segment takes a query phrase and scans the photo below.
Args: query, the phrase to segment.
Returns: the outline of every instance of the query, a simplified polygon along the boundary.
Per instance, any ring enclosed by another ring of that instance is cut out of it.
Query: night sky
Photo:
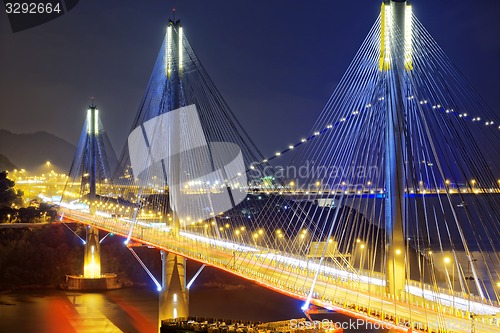
[[[64,16],[36,28],[13,34],[3,9],[0,16],[0,108],[2,117],[0,127],[18,133],[47,131],[76,144],[91,96],[95,96],[104,125],[117,153],[121,151],[135,116],[162,41],[171,10],[175,7],[187,37],[216,85],[230,106],[262,151],[267,154],[280,150],[307,134],[328,98],[379,14],[381,0],[346,1],[326,0],[260,0],[246,1],[212,0],[81,0],[78,6]],[[499,113],[500,41],[500,0],[413,0],[414,12],[473,86],[495,111]]]

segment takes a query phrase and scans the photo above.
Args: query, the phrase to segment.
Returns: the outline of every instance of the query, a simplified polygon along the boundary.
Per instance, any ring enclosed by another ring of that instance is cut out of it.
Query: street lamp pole
[[[359,269],[360,273],[364,269],[364,265],[365,247],[366,247],[364,243],[363,242],[360,246],[360,262]]]
[[[469,281],[473,281],[475,277],[471,276],[471,266],[472,262],[476,262],[478,260],[476,259],[470,259],[472,260],[468,260],[468,275],[466,279],[467,280],[468,294],[468,312],[471,319],[472,321],[473,319],[473,317],[471,313],[471,290]]]
[[[454,274],[455,268],[454,270],[455,266],[453,262],[452,265],[452,298],[453,296],[452,301],[452,308],[455,309],[455,298],[454,281]]]
[[[446,270],[446,274],[450,283],[450,287],[452,294],[452,308],[455,308],[455,302],[454,283],[454,262],[453,264],[452,261],[449,257],[445,257],[444,260],[445,268]],[[451,280],[450,279],[447,266],[448,263],[452,263],[452,273]]]

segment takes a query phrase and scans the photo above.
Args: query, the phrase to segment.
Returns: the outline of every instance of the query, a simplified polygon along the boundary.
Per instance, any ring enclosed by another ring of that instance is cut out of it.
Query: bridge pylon
[[[162,289],[159,296],[159,325],[161,329],[162,320],[186,318],[189,316],[189,299],[185,273],[186,259],[176,254],[163,251],[161,252],[162,266]],[[175,110],[181,107],[184,103],[184,99],[181,79],[183,72],[183,34],[180,20],[175,21],[170,20],[167,27],[166,38],[166,45],[165,68],[167,80],[169,108]],[[164,177],[170,185],[180,180],[181,170],[181,163],[179,155],[169,159],[168,163],[164,164]],[[175,201],[171,197],[178,194],[169,185],[169,196],[172,218],[170,225],[172,235],[177,238],[180,228],[180,222],[177,215],[178,208]],[[173,139],[181,138],[180,129],[176,127],[171,135]]]
[[[99,231],[96,227],[86,226],[86,239],[84,253],[84,277],[89,278],[93,278],[102,276],[101,275],[100,246],[99,239]]]
[[[186,259],[178,255],[161,251],[162,267],[162,289],[159,295],[159,323],[160,329],[162,320],[186,318],[189,316],[189,297],[188,290],[186,287],[186,277],[185,275]]]
[[[104,132],[100,123],[97,107],[92,98],[92,103],[87,111],[87,116],[79,142],[73,163],[69,175],[69,183],[78,184],[80,193],[85,198],[91,215],[95,215],[97,210],[97,202],[99,198],[97,191],[99,187],[97,183],[106,183],[111,176],[111,167],[108,159],[116,159],[111,146],[107,144],[104,136]],[[117,280],[116,274],[102,274],[101,270],[99,229],[93,226],[86,226],[86,238],[85,240],[83,274],[78,276],[68,275],[66,282],[67,288],[71,290],[101,290],[116,289],[121,287]],[[72,189],[70,184],[64,191],[75,192],[79,189]]]
[[[389,84],[386,99],[387,107],[385,133],[385,170],[386,188],[385,211],[386,247],[386,292],[396,299],[400,299],[404,294],[407,275],[404,231],[405,211],[405,169],[404,150],[406,146],[404,133],[405,119],[404,75],[406,70],[412,70],[411,55],[411,5],[405,0],[393,0],[383,2],[381,14],[381,43],[380,70],[386,73],[387,80]]]
[[[97,118],[97,108],[93,101],[88,110],[88,136],[89,146],[88,144],[89,157],[88,161],[89,165],[89,193],[88,197],[91,202],[95,201],[97,197],[96,192],[96,163],[97,165],[96,147],[98,131]],[[89,278],[101,277],[100,248],[99,230],[96,227],[88,226],[86,228],[86,239],[84,253],[84,277]],[[95,214],[95,205],[90,205],[91,214]]]

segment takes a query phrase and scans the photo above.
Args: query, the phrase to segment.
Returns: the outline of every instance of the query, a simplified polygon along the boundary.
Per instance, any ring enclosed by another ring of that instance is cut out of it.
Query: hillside
[[[4,156],[14,165],[18,168],[22,168],[33,172],[44,171],[45,163],[51,161],[51,168],[61,172],[68,172],[76,149],[75,146],[56,136],[46,132],[41,132],[22,134],[16,134],[4,129],[0,129],[0,153]]]
[[[9,170],[7,171],[12,171],[12,170],[17,168],[8,158],[1,154],[0,155],[0,171]]]

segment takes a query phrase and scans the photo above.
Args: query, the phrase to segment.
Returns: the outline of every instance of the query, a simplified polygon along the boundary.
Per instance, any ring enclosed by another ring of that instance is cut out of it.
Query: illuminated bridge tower
[[[159,326],[163,320],[182,318],[187,318],[189,313],[189,300],[185,274],[186,260],[184,257],[169,252],[161,251],[162,265],[162,287],[159,297]],[[175,21],[170,20],[166,31],[165,70],[167,81],[165,88],[164,98],[167,110],[175,110],[183,106],[183,93],[181,79],[183,71],[183,31],[179,20]],[[179,179],[180,169],[180,164],[179,157],[169,159],[168,163],[163,163],[163,170],[165,178]],[[172,196],[176,194],[170,189],[169,194],[172,219],[170,225],[174,236],[178,234],[180,229],[180,225],[179,218],[176,213],[176,207]],[[172,137],[176,138],[180,137],[179,128],[174,127]]]
[[[88,197],[90,202],[95,202],[97,198],[96,193],[96,176],[97,154],[98,118],[98,111],[92,100],[92,104],[89,108],[87,116],[88,120],[88,150],[89,156],[88,160],[89,180],[89,193]],[[88,226],[86,228],[86,239],[84,253],[84,278],[95,278],[101,276],[100,247],[99,231],[96,227]],[[91,205],[91,213],[95,214],[95,206]]]
[[[403,296],[407,275],[404,231],[405,211],[405,155],[404,150],[406,146],[404,134],[405,118],[405,102],[404,93],[406,72],[412,70],[411,49],[411,28],[412,12],[411,5],[405,0],[390,0],[382,3],[381,20],[381,40],[380,71],[384,74],[387,84],[386,102],[387,106],[385,134],[385,185],[386,189],[385,210],[386,245],[386,292],[397,299]]]
[[[100,195],[103,190],[107,192],[112,170],[116,161],[116,156],[100,121],[98,110],[93,100],[87,111],[87,116],[82,131],[64,192],[69,198],[65,201],[74,200],[73,193],[79,193],[80,198],[87,204],[91,215],[96,215],[98,205],[104,196]],[[67,288],[71,290],[103,290],[120,288],[116,274],[109,273],[104,275],[101,271],[101,253],[99,231],[96,227],[86,225],[86,239],[82,240],[84,244],[84,260],[83,275],[68,275],[66,280]]]

